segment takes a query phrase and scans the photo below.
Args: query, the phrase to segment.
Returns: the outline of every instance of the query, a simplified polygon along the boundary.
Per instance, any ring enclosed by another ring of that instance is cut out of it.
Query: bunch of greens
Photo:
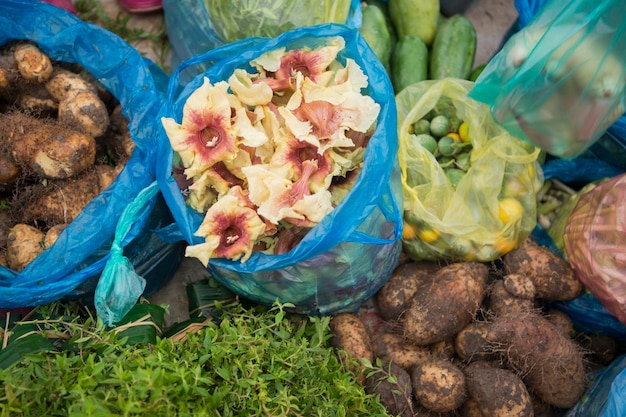
[[[225,43],[254,36],[273,37],[295,28],[325,23],[346,23],[350,9],[351,0],[326,1],[302,0],[203,0],[214,28]]]
[[[156,337],[154,343],[128,343],[128,337],[105,327],[101,321],[92,318],[82,322],[47,319],[47,324],[41,332],[33,332],[40,337],[63,334],[65,349],[51,349],[29,354],[0,372],[5,388],[0,394],[0,416],[202,416],[246,416],[255,415],[288,416],[387,416],[385,409],[374,396],[367,395],[351,373],[345,371],[327,342],[330,336],[328,317],[312,318],[288,315],[279,304],[271,308],[255,307],[245,308],[239,303],[232,303],[228,306],[220,306],[219,319],[205,320],[200,330],[186,333],[184,338]]]

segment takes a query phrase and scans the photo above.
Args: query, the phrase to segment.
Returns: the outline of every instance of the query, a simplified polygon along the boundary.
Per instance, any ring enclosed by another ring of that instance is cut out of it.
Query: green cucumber
[[[388,3],[389,14],[397,33],[398,39],[408,35],[416,35],[420,37],[428,47],[431,45],[435,36],[440,15],[440,0],[389,0]]]
[[[438,29],[433,43],[430,55],[430,79],[456,78],[463,79],[469,79],[473,66],[475,57],[477,42],[476,30],[473,24],[463,15],[458,14],[452,16],[443,22]]]
[[[416,35],[406,35],[398,40],[393,49],[391,57],[391,80],[396,94],[407,86],[420,81],[426,80],[428,71],[428,49],[426,45],[420,37]]]
[[[359,31],[385,68],[388,74],[390,71],[390,59],[392,50],[391,37],[385,16],[382,10],[377,5],[364,5],[362,8],[362,24]]]

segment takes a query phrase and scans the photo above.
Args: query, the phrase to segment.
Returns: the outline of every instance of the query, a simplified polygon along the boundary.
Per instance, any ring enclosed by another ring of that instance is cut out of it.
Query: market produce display
[[[4,138],[1,149],[4,173],[0,179],[4,207],[2,213],[4,235],[0,247],[0,253],[4,260],[2,264],[16,271],[21,271],[42,252],[53,244],[61,230],[69,223],[98,195],[110,185],[131,155],[134,145],[127,127],[128,122],[120,113],[119,104],[100,84],[97,80],[79,66],[55,61],[45,54],[34,43],[21,41],[3,46],[1,52],[0,77],[3,81],[1,93],[3,112],[0,116],[0,135]]]
[[[13,39],[0,50],[0,291],[11,286],[5,278],[29,271],[88,205],[130,171],[123,168],[145,153],[159,162],[136,164],[131,171],[146,171],[136,202],[120,212],[115,234],[98,252],[112,250],[87,269],[101,272],[94,308],[65,300],[0,316],[0,378],[6,385],[0,396],[0,414],[22,416],[70,411],[74,415],[182,415],[364,415],[414,417],[622,417],[625,325],[623,296],[623,175],[618,167],[605,165],[590,182],[572,160],[573,180],[552,176],[550,162],[563,162],[505,129],[486,105],[470,95],[488,64],[476,66],[477,31],[462,14],[442,16],[438,0],[377,0],[330,2],[199,1],[212,18],[210,35],[216,46],[174,67],[167,91],[148,117],[128,123],[133,112],[113,97],[110,72],[96,77],[79,64],[54,59],[46,42]],[[146,210],[160,190],[169,212],[157,216],[168,223],[148,226],[160,237],[184,245],[186,256],[199,263],[206,279],[186,284],[190,320],[163,327],[164,307],[137,300],[145,282],[123,255],[126,233],[144,224],[133,224],[132,215]],[[579,51],[561,56],[559,48],[544,70],[552,77],[561,77],[556,60],[583,71],[562,86],[570,93],[589,84],[590,65]],[[537,34],[525,30],[511,42],[515,68],[526,65]],[[600,81],[623,70],[608,53]],[[138,125],[146,123],[151,142],[134,141]],[[601,101],[620,94],[609,79]],[[584,52],[594,56],[606,47],[588,51],[592,38],[580,41]],[[195,11],[180,6],[187,18]]]

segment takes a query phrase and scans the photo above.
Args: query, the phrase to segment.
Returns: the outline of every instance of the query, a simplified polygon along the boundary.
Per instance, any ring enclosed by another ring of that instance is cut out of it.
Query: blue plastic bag
[[[206,5],[206,0],[163,0],[163,7],[166,26],[172,52],[171,67],[175,68],[183,61],[217,47],[236,40],[259,36],[270,37],[278,36],[281,32],[299,27],[303,19],[308,22],[313,18],[300,12],[300,0],[273,4],[280,5],[285,9],[280,17],[270,14],[266,15],[256,12],[273,2],[263,0],[255,2],[260,7],[250,11],[255,22],[264,23],[263,27],[255,25],[248,29],[239,27],[233,23],[230,29],[237,32],[230,34],[230,39],[225,39],[216,25],[221,26],[226,24],[220,20],[215,23]],[[331,21],[336,23],[344,23],[350,27],[357,28],[361,27],[361,6],[359,0],[349,0],[351,4],[346,21]],[[254,4],[254,2],[236,2],[237,4],[222,1],[215,4],[231,8],[238,19],[243,19],[241,11],[236,9],[243,4]],[[331,0],[319,0],[315,11],[336,7],[338,2]],[[182,73],[183,78],[190,79],[189,73]],[[316,24],[331,23],[330,21],[320,21]],[[288,20],[289,16],[293,17],[293,21]],[[207,68],[199,65],[200,70]]]
[[[626,100],[626,38],[622,35],[626,29],[626,10],[620,0],[606,0],[598,2],[583,0],[565,2],[547,1],[527,25],[508,39],[499,53],[495,55],[477,80],[471,97],[490,105],[495,119],[514,135],[535,144],[554,156],[565,158],[576,158],[592,145],[624,112]]]
[[[190,94],[202,84],[204,76],[214,83],[228,78],[236,68],[248,68],[250,61],[263,53],[285,46],[289,49],[303,46],[316,47],[324,38],[341,36],[345,41],[345,47],[337,56],[340,61],[350,58],[356,61],[368,78],[368,93],[381,107],[374,133],[367,144],[363,168],[348,195],[307,234],[300,243],[287,253],[274,256],[254,251],[250,258],[243,262],[219,258],[210,258],[208,269],[224,285],[237,294],[262,304],[271,304],[277,300],[294,305],[293,311],[309,314],[323,314],[356,309],[384,284],[398,264],[401,248],[400,241],[402,225],[402,194],[397,159],[397,121],[393,89],[386,72],[358,31],[343,25],[330,24],[296,29],[274,38],[250,38],[222,46],[183,62],[171,76],[167,102],[161,115],[180,121],[183,106]],[[204,243],[203,239],[194,235],[204,216],[187,206],[180,189],[172,175],[173,153],[171,146],[159,148],[157,179],[178,226],[181,237],[191,244]],[[206,71],[197,76],[180,91],[179,76],[183,70],[206,63],[213,64]]]
[[[0,3],[0,46],[15,40],[31,40],[53,60],[79,64],[96,78],[120,103],[123,114],[129,122],[129,129],[136,146],[130,159],[112,185],[85,207],[78,217],[67,226],[54,245],[47,249],[19,273],[0,265],[0,308],[8,309],[42,305],[64,298],[92,298],[98,279],[111,254],[111,246],[121,214],[134,205],[140,192],[155,182],[155,152],[159,141],[157,116],[165,97],[156,85],[168,79],[154,64],[144,58],[131,46],[116,35],[92,24],[84,22],[68,12],[45,3],[26,0],[6,0]],[[160,194],[154,194],[148,203],[140,202],[144,210],[129,220],[131,227],[119,244],[121,248],[126,248],[124,254],[147,281],[146,291],[154,291],[171,277],[182,255],[182,245],[166,242],[155,234],[155,230],[170,224],[173,220]],[[127,298],[135,302],[143,294],[118,289],[118,296]],[[164,270],[153,269],[160,265]]]

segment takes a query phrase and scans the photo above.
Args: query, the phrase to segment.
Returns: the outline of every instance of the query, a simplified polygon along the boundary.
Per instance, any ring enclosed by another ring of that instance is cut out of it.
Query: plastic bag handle
[[[155,196],[160,190],[156,180],[140,192],[135,199],[128,204],[122,213],[116,227],[114,239],[111,246],[110,255],[105,265],[95,290],[94,301],[98,316],[107,324],[111,326],[122,319],[138,301],[146,286],[146,280],[136,273],[132,264],[123,254],[123,248],[133,239],[126,239],[136,221],[142,218],[145,211],[153,201]]]
[[[394,223],[394,233],[392,239],[384,239],[372,236],[364,232],[356,230],[347,237],[346,241],[357,242],[367,244],[383,245],[395,243],[402,235],[402,229],[403,219],[401,210],[391,188],[391,182],[387,182],[385,189],[386,188],[379,198],[377,206],[388,221]],[[386,204],[380,204],[384,202],[385,198],[389,199],[391,204],[391,208]]]

